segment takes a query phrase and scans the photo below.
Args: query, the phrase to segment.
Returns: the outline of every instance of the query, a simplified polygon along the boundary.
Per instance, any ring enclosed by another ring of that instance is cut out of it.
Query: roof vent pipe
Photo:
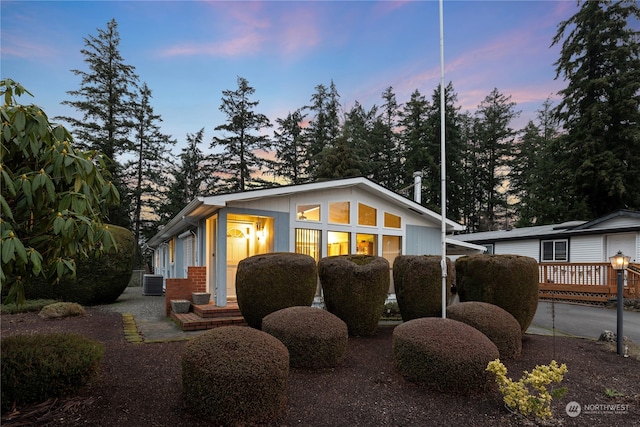
[[[414,201],[419,204],[421,204],[421,194],[422,188],[421,184],[423,173],[420,171],[418,171],[413,173],[414,181]]]

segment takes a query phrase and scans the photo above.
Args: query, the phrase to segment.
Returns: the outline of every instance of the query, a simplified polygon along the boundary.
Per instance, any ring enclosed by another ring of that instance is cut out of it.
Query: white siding
[[[610,229],[619,228],[636,227],[640,226],[640,219],[627,216],[619,216],[595,225],[589,229]]]
[[[570,262],[579,263],[604,262],[609,260],[604,257],[603,251],[604,249],[603,235],[592,235],[590,236],[582,236],[572,237],[570,241],[569,258]]]
[[[500,242],[496,242],[494,248],[494,254],[512,254],[531,257],[537,261],[539,261],[539,240],[524,240]]]

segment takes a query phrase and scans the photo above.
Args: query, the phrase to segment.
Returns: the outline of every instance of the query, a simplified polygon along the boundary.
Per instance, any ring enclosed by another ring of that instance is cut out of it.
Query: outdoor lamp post
[[[623,355],[623,305],[624,301],[623,292],[623,275],[628,266],[630,260],[630,256],[626,256],[619,250],[617,254],[609,258],[613,269],[617,271],[617,354],[621,356]]]

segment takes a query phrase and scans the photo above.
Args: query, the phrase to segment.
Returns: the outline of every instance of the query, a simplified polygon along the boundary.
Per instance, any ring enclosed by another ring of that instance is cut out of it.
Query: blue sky
[[[266,114],[272,121],[309,103],[317,85],[335,82],[345,112],[357,101],[367,108],[382,104],[381,93],[392,85],[399,103],[405,103],[416,88],[429,98],[440,81],[439,1],[44,1],[1,1],[0,76],[17,80],[36,96],[33,100],[21,99],[24,104],[33,102],[44,108],[49,117],[80,114],[59,103],[72,98],[65,92],[78,89],[81,81],[71,69],[87,70],[82,53],[85,37],[97,35],[113,17],[118,23],[121,55],[152,91],[152,107],[163,118],[162,130],[183,144],[187,133],[194,133],[205,127],[206,152],[216,127],[226,121],[219,109],[223,90],[236,90],[238,76],[244,77],[255,90],[254,99],[260,102],[255,112]],[[445,81],[453,83],[463,111],[473,111],[494,88],[511,97],[523,115],[511,125],[521,129],[549,95],[557,100],[556,92],[566,85],[555,78],[554,63],[559,55],[559,46],[549,47],[559,23],[577,12],[576,1],[444,1]]]

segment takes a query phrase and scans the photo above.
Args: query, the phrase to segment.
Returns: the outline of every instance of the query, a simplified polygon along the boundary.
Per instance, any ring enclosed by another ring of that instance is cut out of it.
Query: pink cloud
[[[25,37],[20,37],[3,30],[2,35],[2,43],[0,46],[0,52],[3,57],[16,57],[33,60],[50,60],[56,58],[60,51],[55,46],[55,44],[51,44],[36,42]]]
[[[252,34],[245,34],[238,37],[223,41],[207,43],[187,43],[170,47],[164,50],[160,55],[165,57],[182,56],[194,56],[198,55],[213,56],[223,56],[228,57],[245,55],[259,51],[264,39],[259,35],[254,33]]]

